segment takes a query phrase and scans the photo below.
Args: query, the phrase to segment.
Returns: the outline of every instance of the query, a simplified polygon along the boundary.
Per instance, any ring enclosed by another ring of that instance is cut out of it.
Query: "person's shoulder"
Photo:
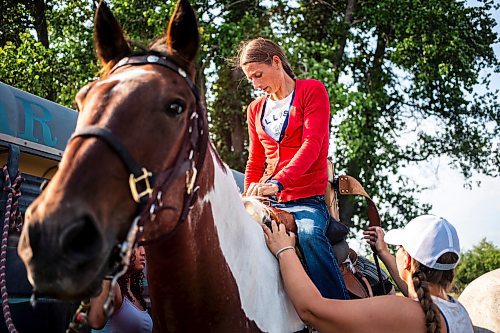
[[[248,109],[251,110],[255,110],[257,106],[262,104],[266,98],[266,95],[264,95],[259,97],[258,97],[251,102],[248,106]]]
[[[299,98],[307,98],[305,99],[311,98],[316,99],[319,97],[323,98],[326,101],[328,98],[328,93],[323,83],[316,79],[306,79],[302,80],[296,80],[296,91]]]
[[[301,90],[305,93],[314,93],[319,91],[326,92],[326,88],[322,82],[316,79],[305,79],[301,80],[296,80],[296,83],[297,91]]]
[[[320,88],[324,89],[325,88],[324,84],[320,81],[319,80],[310,78],[311,79],[300,79],[296,80],[297,86],[300,86],[304,88]]]

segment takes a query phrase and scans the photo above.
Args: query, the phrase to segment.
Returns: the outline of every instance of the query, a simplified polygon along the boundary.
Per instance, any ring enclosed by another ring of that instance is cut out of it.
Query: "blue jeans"
[[[293,214],[296,221],[298,232],[298,244],[303,256],[307,272],[323,297],[333,299],[349,299],[349,295],[347,290],[336,259],[334,255],[330,244],[325,234],[327,229],[330,217],[323,196],[316,196],[285,202],[272,203],[272,206],[285,210]]]

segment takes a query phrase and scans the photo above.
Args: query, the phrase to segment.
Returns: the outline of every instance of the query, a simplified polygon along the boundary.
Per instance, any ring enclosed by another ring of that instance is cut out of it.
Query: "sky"
[[[456,170],[451,169],[448,165],[449,158],[443,157],[414,167],[404,168],[401,172],[417,182],[426,186],[432,185],[430,189],[422,191],[417,197],[420,202],[433,204],[430,214],[438,215],[446,219],[455,226],[458,234],[462,251],[470,250],[483,239],[485,239],[500,248],[500,178],[495,178],[475,175],[471,190],[464,188],[465,178]],[[349,243],[352,248],[363,253],[365,252],[361,234],[357,234]],[[491,89],[500,89],[500,73],[492,73]],[[493,12],[493,16],[497,23],[493,30],[500,35],[500,9]],[[500,42],[493,46],[496,56],[500,59]],[[479,3],[474,0],[468,0],[466,4],[473,6]],[[480,181],[480,186],[477,185],[476,181]]]
[[[470,249],[484,238],[500,248],[500,178],[480,176],[473,179],[482,181],[480,186],[474,185],[471,191],[463,187],[465,180],[458,172],[449,168],[446,158],[442,158],[434,168],[416,168],[404,170],[415,179],[428,183],[432,179],[435,183],[434,189],[423,191],[418,198],[423,202],[432,203],[433,207],[430,213],[444,217],[456,227],[460,241],[462,251]],[[500,89],[500,73],[493,73],[491,89]],[[497,23],[494,29],[496,33],[500,35],[500,10],[496,10],[493,15]],[[496,43],[494,47],[496,56],[500,59],[500,44]],[[476,5],[477,1],[469,1],[468,5]]]

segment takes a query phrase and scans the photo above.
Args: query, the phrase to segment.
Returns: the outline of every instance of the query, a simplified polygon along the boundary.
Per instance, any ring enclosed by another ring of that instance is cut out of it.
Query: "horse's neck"
[[[148,255],[148,262],[151,296],[155,313],[155,302],[162,315],[169,313],[168,326],[172,327],[171,323],[178,322],[180,328],[186,329],[180,321],[184,315],[188,326],[194,323],[193,316],[206,316],[203,325],[210,323],[214,330],[224,331],[223,325],[233,331],[242,331],[291,332],[300,330],[303,326],[282,288],[277,261],[267,249],[261,228],[245,211],[231,171],[220,165],[213,156],[207,160],[213,173],[213,187],[202,196],[190,215],[189,225],[160,249],[155,249],[156,254]],[[162,286],[155,286],[157,280]]]

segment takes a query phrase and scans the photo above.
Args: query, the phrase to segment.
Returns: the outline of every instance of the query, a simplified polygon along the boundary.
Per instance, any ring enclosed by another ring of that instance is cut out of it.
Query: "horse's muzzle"
[[[103,272],[99,267],[103,267],[107,258],[103,253],[103,238],[97,227],[94,219],[86,214],[67,223],[56,223],[57,218],[45,219],[42,223],[38,221],[26,221],[19,243],[18,252],[26,266],[29,280],[38,293],[64,299],[77,299],[88,296],[93,293],[95,289],[99,287]]]

